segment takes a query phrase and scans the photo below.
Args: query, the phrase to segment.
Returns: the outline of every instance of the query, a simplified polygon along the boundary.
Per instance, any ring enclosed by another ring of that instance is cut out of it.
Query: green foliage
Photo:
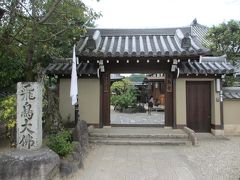
[[[65,156],[73,151],[73,147],[72,138],[70,131],[62,130],[64,131],[61,131],[56,134],[50,135],[49,140],[47,144],[49,147],[50,148],[59,155],[63,157],[64,156]]]
[[[15,84],[20,80],[23,78],[23,69],[24,65],[20,57],[20,59],[16,58],[18,57],[13,57],[13,54],[16,52],[9,52],[10,54],[6,53],[11,50],[7,50],[4,48],[2,48],[2,50],[0,49],[0,53],[2,51],[4,51],[4,54],[0,54],[0,81],[1,87],[0,89],[4,89],[8,88],[15,89]],[[1,48],[1,44],[0,47]]]
[[[122,79],[124,80],[114,82],[111,86],[111,91],[117,94],[118,95],[119,95],[125,92],[130,88],[132,88],[131,81],[127,79]]]
[[[226,76],[226,80],[225,81],[224,86],[230,87],[234,86],[236,81],[237,81],[236,78],[235,78],[232,76]]]
[[[123,79],[125,80],[114,82],[111,87],[111,91],[116,94],[111,96],[111,104],[115,106],[115,107],[124,108],[136,106],[137,98],[137,91],[134,86],[133,86],[129,80]]]
[[[231,62],[232,62],[234,66],[235,64],[236,57],[240,55],[240,21],[238,21],[230,20],[229,22],[225,23],[225,22],[217,26],[213,26],[213,27],[209,29],[209,31],[207,35],[207,39],[211,42],[210,43],[209,47],[213,54],[216,55],[220,55],[227,54],[228,57]]]
[[[18,81],[35,81],[39,72],[36,68],[38,64],[42,67],[44,67],[56,57],[71,57],[72,45],[79,40],[79,36],[85,33],[85,26],[91,27],[94,26],[94,20],[98,18],[100,15],[88,7],[80,0],[63,0],[65,1],[58,0],[26,1],[4,0],[0,2],[0,7],[6,10],[0,22],[0,79],[1,89],[5,89],[10,87]]]
[[[131,106],[131,107],[136,105],[136,102],[137,100],[135,91],[129,90],[125,92],[124,93],[119,95],[115,95],[111,96],[111,104],[117,107],[126,108]]]
[[[237,65],[237,60],[240,59],[240,21],[230,20],[229,22],[225,23],[225,22],[217,26],[212,26],[214,27],[210,28],[208,33],[206,37],[209,41],[210,43],[208,47],[214,55],[218,56],[221,55],[226,54],[230,63],[235,66]],[[225,85],[230,86],[234,84],[235,79],[232,77],[228,77],[227,76]]]
[[[7,128],[10,129],[14,128],[16,125],[16,96],[9,96],[3,99],[0,99],[0,123],[2,123],[6,124]]]

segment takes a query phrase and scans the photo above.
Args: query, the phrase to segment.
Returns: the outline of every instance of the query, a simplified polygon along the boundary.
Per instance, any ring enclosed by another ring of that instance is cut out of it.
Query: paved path
[[[105,127],[107,128],[96,128],[92,131],[93,133],[109,135],[149,135],[151,136],[164,134],[177,135],[175,134],[182,135],[186,135],[186,133],[181,129],[164,128],[154,127],[117,127],[109,127],[111,128]]]
[[[80,173],[79,179],[86,180],[154,180],[152,179],[161,180],[169,180],[167,179],[175,180],[179,179],[186,180],[193,180],[197,177],[200,177],[198,173],[194,171],[194,167],[193,169],[186,160],[187,158],[178,153],[174,150],[170,148],[166,148],[158,146],[97,146],[91,153],[89,158],[86,162],[84,170]],[[78,179],[77,177],[74,178]]]
[[[204,180],[238,180],[240,176],[240,137],[234,137],[227,141],[225,138],[215,138],[210,135],[206,135],[200,142],[199,147],[187,146],[127,146],[115,146],[105,145],[94,146],[87,157],[84,164],[84,169],[80,170],[73,177],[67,179],[80,180]]]
[[[151,115],[148,115],[148,113],[122,113],[112,110],[111,111],[111,124],[158,124],[163,125],[164,123],[164,112],[159,112],[155,111],[151,112]]]

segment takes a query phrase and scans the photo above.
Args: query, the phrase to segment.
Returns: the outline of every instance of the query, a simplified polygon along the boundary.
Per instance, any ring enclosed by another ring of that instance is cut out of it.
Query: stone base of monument
[[[60,158],[57,154],[48,148],[40,148],[42,149],[32,151],[15,149],[15,150],[10,151],[0,157],[0,179],[4,180],[27,179],[41,180],[44,179],[51,179],[56,175],[59,173]]]
[[[89,143],[88,131],[88,127],[86,121],[82,120],[81,120],[79,121],[78,121],[77,125],[74,130],[73,133],[73,140],[76,141],[80,142],[81,144],[81,150],[82,154],[85,154]]]
[[[88,129],[87,124],[85,121],[81,120],[82,121],[78,121],[77,125],[74,129],[73,132],[74,148],[73,152],[68,155],[62,159],[61,158],[60,169],[60,173],[62,177],[65,177],[74,173],[78,170],[83,166],[83,160],[87,152],[88,144]]]
[[[60,160],[60,173],[61,177],[65,177],[76,172],[78,170],[83,166],[82,150],[81,146],[79,142],[74,141],[73,144],[74,144],[74,148],[73,152],[69,154],[65,157]]]

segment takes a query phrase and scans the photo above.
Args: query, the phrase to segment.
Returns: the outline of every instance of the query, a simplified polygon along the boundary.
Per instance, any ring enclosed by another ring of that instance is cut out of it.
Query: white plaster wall
[[[186,79],[177,79],[176,82],[176,121],[177,125],[186,125]]]
[[[90,124],[99,124],[100,115],[99,117],[100,109],[100,83],[99,79],[78,79],[79,104],[80,114],[80,119],[85,121]],[[71,120],[69,121],[74,121],[74,106],[71,105],[70,90],[70,79],[60,79],[59,90],[59,106],[60,112],[65,122],[69,119]]]
[[[224,123],[224,133],[227,135],[240,135],[240,100],[224,100],[223,105]]]

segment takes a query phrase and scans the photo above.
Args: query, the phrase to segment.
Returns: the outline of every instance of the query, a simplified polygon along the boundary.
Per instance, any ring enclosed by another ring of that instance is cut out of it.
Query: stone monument
[[[35,150],[40,148],[42,144],[42,87],[40,83],[34,82],[28,83],[30,82],[19,82],[17,85],[17,149]]]
[[[58,155],[47,147],[42,147],[42,84],[35,82],[19,82],[17,85],[17,149],[12,150],[0,156],[0,179],[5,180],[12,179],[10,180],[27,179],[41,180],[44,179],[52,179],[59,171],[60,159]]]

